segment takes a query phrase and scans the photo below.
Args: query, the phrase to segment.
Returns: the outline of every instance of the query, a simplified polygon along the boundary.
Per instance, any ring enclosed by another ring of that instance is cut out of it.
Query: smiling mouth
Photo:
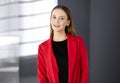
[[[57,28],[61,26],[59,25],[54,25],[54,27],[56,27]]]

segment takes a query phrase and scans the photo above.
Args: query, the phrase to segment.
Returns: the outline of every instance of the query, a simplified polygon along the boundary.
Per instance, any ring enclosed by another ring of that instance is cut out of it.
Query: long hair
[[[72,34],[70,35],[75,35],[75,29],[73,24],[72,17],[70,10],[65,6],[59,5],[56,6],[56,8],[55,6],[51,12],[51,16],[52,14],[52,12],[56,9],[62,9],[66,14],[68,18],[69,21],[70,19],[70,23],[68,27],[67,25],[65,28],[65,33]],[[50,25],[50,36],[53,36],[54,33],[53,32],[51,24]]]

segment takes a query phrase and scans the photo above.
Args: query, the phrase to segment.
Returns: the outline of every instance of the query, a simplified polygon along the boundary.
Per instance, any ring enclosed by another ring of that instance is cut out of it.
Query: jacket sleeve
[[[49,83],[48,80],[47,76],[46,65],[44,55],[44,51],[46,51],[42,49],[42,46],[39,46],[38,51],[37,65],[37,71],[39,83]]]
[[[83,40],[82,41],[80,46],[81,50],[81,83],[88,83],[88,56],[86,47]]]

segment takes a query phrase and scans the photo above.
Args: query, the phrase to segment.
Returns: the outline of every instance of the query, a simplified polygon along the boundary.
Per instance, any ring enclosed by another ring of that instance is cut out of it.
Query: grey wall
[[[119,0],[91,0],[91,22],[90,20],[91,26],[90,25],[91,30],[90,41],[91,39],[90,48],[90,52],[91,52],[89,57],[90,63],[90,83],[120,83],[120,78],[119,80],[120,74],[120,64],[119,66],[120,60],[119,62],[120,54],[120,4],[119,6],[120,2]]]
[[[120,74],[120,64],[119,66],[120,60],[119,62],[120,54],[120,43],[119,45],[120,39],[120,4],[119,6],[120,1],[118,0],[59,0],[59,4],[65,5],[69,7],[72,13],[75,26],[77,33],[77,35],[82,36],[84,39],[89,51],[89,83],[120,83],[120,78],[119,80]]]
[[[58,4],[60,5],[64,5],[68,7],[70,10],[71,11],[73,20],[75,27],[77,35],[82,37],[83,38],[85,42],[87,47],[88,47],[88,51],[89,49],[89,43],[90,41],[89,40],[90,36],[89,38],[90,34],[90,0],[58,0]]]

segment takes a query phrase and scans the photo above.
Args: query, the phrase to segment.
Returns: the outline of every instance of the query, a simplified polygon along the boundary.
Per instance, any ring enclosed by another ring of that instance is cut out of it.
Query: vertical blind
[[[53,7],[57,5],[57,0],[0,0],[0,83],[19,83],[19,64],[18,57],[22,57],[26,56],[35,55],[37,54],[38,46],[39,44],[48,38],[49,38],[49,36],[50,30],[49,32],[50,26],[49,28],[50,20],[50,14]]]
[[[52,9],[56,4],[57,6],[57,0],[49,0],[51,1],[45,0],[19,0],[19,16],[18,14],[19,20],[19,26],[20,42],[20,55],[22,56],[35,55],[37,54],[38,46],[38,45],[49,37],[50,27],[49,28],[50,20],[50,14]]]
[[[18,6],[17,2],[19,1],[16,0],[0,0],[0,83],[19,83],[19,63],[18,59],[19,47],[18,45],[19,41],[19,27],[18,14],[19,16],[18,9],[19,9]]]
[[[49,36],[50,30],[49,32],[50,26],[49,28],[50,20],[50,14],[53,7],[57,5],[57,0],[49,0],[51,1],[45,0],[0,0],[0,31],[0,35],[4,35],[15,36],[19,37],[19,56],[23,56],[36,55],[37,53],[38,45],[49,37]]]

